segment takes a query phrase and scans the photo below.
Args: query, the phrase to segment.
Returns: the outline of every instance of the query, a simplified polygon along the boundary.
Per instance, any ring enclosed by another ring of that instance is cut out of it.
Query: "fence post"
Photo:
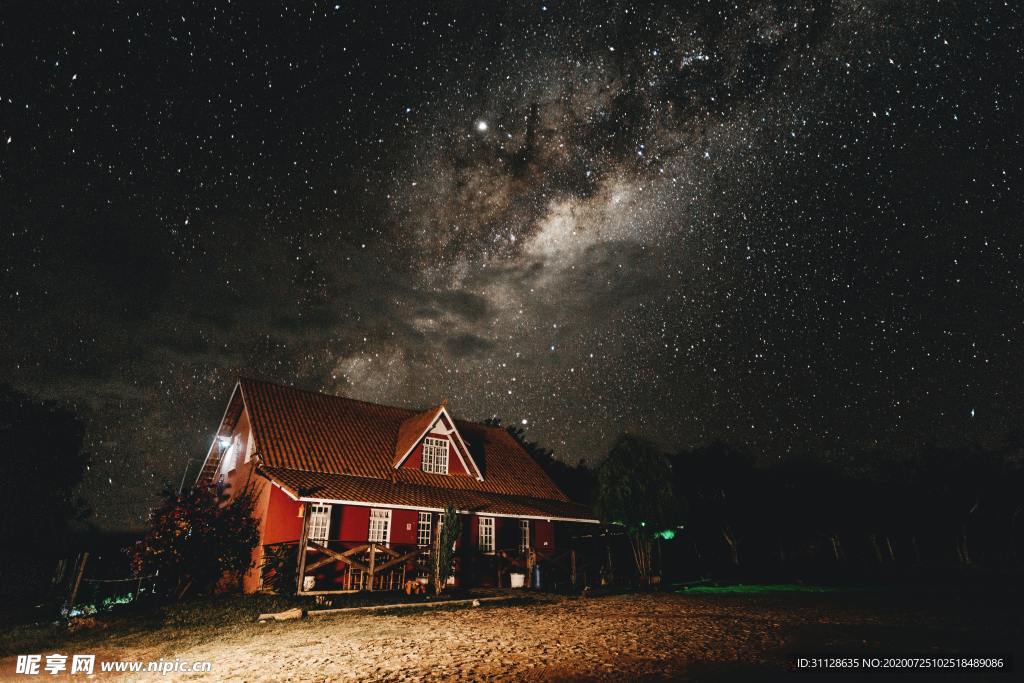
[[[374,591],[375,567],[376,544],[371,543],[370,546],[369,569],[370,591]]]
[[[69,613],[73,609],[83,575],[89,555],[88,551],[84,551],[81,557],[81,561],[79,565],[77,573],[72,588],[68,602],[68,609]]]
[[[297,593],[304,592],[304,582],[308,540],[310,511],[308,503],[302,503],[303,519],[303,524],[299,546],[297,550],[298,554],[297,571]]]

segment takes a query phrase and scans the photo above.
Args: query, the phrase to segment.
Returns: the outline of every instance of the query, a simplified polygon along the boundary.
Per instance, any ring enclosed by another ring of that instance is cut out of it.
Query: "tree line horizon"
[[[1024,440],[1017,431],[1007,435],[998,449],[971,444],[947,447],[925,446],[914,452],[873,451],[866,457],[840,458],[830,454],[795,454],[771,463],[725,443],[668,451],[641,436],[623,433],[600,463],[572,465],[556,458],[551,450],[527,439],[519,426],[504,427],[571,499],[594,506],[612,531],[652,548],[648,567],[633,567],[634,574],[680,579],[706,576],[757,578],[876,576],[887,571],[935,571],[968,567],[1001,572],[1021,570],[1024,557]],[[0,506],[0,541],[8,548],[21,548],[0,567],[0,584],[13,590],[50,572],[49,557],[78,539],[117,532],[95,526],[80,490],[88,465],[85,419],[66,406],[33,398],[11,387],[0,385],[0,477],[11,485]],[[611,497],[632,514],[631,519],[613,519],[608,511]],[[607,484],[611,471],[624,487],[610,497]],[[147,488],[156,505],[160,490]],[[654,535],[671,529],[672,540]],[[502,426],[494,417],[487,424]]]

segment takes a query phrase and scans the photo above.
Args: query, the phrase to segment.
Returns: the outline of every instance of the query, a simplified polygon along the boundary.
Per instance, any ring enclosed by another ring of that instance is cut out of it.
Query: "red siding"
[[[455,441],[452,436],[448,436],[449,446],[449,474],[467,476],[468,474],[462,463],[456,450],[457,446]],[[403,469],[407,468],[418,470],[422,468],[422,452],[423,444],[422,439],[414,448],[408,457],[402,464]],[[433,438],[440,438],[439,435],[427,435]]]
[[[369,522],[369,507],[346,505],[342,506],[340,529],[338,535],[331,533],[334,537],[343,541],[366,542],[368,538]]]
[[[392,511],[390,543],[393,545],[415,545],[417,541],[418,512],[414,510],[396,509]]]
[[[297,541],[301,537],[302,531],[303,518],[299,515],[300,504],[289,497],[276,486],[270,486],[270,496],[263,531],[262,544],[270,544],[282,542]]]
[[[554,527],[552,522],[545,520],[531,520],[532,534],[533,538],[530,540],[534,543],[534,547],[540,550],[552,550],[555,548]]]
[[[472,515],[468,519],[464,516],[462,517],[463,527],[463,532],[462,537],[470,549],[474,550],[478,550],[479,544],[479,517]]]

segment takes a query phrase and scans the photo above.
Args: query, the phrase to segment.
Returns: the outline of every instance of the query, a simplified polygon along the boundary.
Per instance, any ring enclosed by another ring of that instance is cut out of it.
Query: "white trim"
[[[494,554],[496,551],[496,530],[495,517],[488,515],[479,515],[477,546],[478,551],[488,554]],[[485,530],[489,530],[489,547],[485,548],[483,543],[485,539]]]
[[[420,510],[417,516],[417,546],[423,548],[428,548],[432,545],[433,533],[433,512]],[[423,529],[424,516],[425,516],[427,537],[425,543],[422,542],[423,540],[420,536]]]
[[[371,507],[368,522],[368,543],[379,543],[390,544],[390,540],[392,521],[392,510],[389,508],[375,507]],[[387,514],[382,517],[378,517],[375,519],[383,519],[387,521],[384,527],[384,539],[371,539],[369,531],[373,529],[373,522],[375,518],[373,512],[383,512]]]
[[[412,510],[443,513],[446,509],[388,503],[384,503],[352,500],[303,497],[298,496],[272,478],[268,473],[262,473],[266,478],[295,502],[323,503],[360,506],[369,508],[384,506],[394,509]],[[545,521],[556,521],[600,524],[600,520],[596,519],[577,518],[550,516],[512,514],[488,512],[484,513],[456,509],[456,513],[460,514],[469,515],[538,520]]]
[[[453,445],[450,439],[445,435],[440,438],[429,435],[424,437],[422,441],[421,458],[421,470],[428,473],[442,474],[449,475],[449,463],[450,455]],[[428,468],[428,453],[427,451],[428,445],[431,449],[429,463],[430,470]],[[443,456],[443,472],[441,469],[439,461]]]
[[[310,531],[309,538],[319,542],[327,542],[330,538],[330,528],[331,524],[332,508],[331,504],[318,503],[309,508],[310,521],[309,526]],[[323,528],[324,534],[323,538],[312,536],[313,522],[313,515],[316,514],[324,514],[326,518]],[[315,506],[321,508],[320,510],[314,510]]]
[[[432,434],[439,434],[445,436],[451,433],[455,429],[448,429],[440,419],[437,419],[434,424],[429,433]]]
[[[420,506],[364,501],[304,497],[296,498],[293,494],[288,495],[299,502],[326,503],[344,505],[351,505],[372,508],[385,506],[391,509],[398,509],[437,512],[445,512],[444,508],[433,508]],[[588,523],[599,524],[601,520],[595,519],[562,517],[558,516],[528,515],[507,513],[487,512],[480,512],[456,509],[456,513],[466,515],[484,516],[505,518]]]
[[[210,447],[197,476],[194,485],[198,485],[207,464],[220,435],[220,431],[223,426],[236,394],[241,392],[241,382],[239,379],[233,389],[221,419],[219,423]],[[245,404],[244,395],[242,395],[242,410],[245,411]],[[250,420],[250,428],[251,426],[251,418]]]
[[[477,480],[483,481],[483,477],[471,455],[455,424],[455,422],[444,406],[439,406],[438,412],[434,416],[426,428],[412,444],[406,452],[393,467],[398,470],[415,448],[434,427],[439,417],[443,415],[447,418],[447,422],[451,425],[451,433],[455,434],[462,448],[455,448],[456,452],[466,472],[472,474],[466,460],[468,458],[476,475]],[[465,454],[463,458],[463,450]]]

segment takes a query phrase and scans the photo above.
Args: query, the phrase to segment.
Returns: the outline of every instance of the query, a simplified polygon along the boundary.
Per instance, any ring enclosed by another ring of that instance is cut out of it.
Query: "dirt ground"
[[[277,681],[543,680],[759,680],[778,677],[794,678],[785,665],[793,652],[818,653],[829,651],[939,653],[960,650],[1006,651],[1021,640],[1020,623],[1011,607],[950,600],[937,608],[934,600],[918,601],[889,596],[851,593],[820,595],[625,595],[589,598],[550,597],[526,604],[327,616],[269,624],[237,623],[197,632],[128,631],[96,641],[96,647],[76,646],[73,651],[95,651],[97,659],[211,661],[212,674],[131,675],[130,680]],[[0,660],[0,678],[29,679],[13,676],[14,658]]]

